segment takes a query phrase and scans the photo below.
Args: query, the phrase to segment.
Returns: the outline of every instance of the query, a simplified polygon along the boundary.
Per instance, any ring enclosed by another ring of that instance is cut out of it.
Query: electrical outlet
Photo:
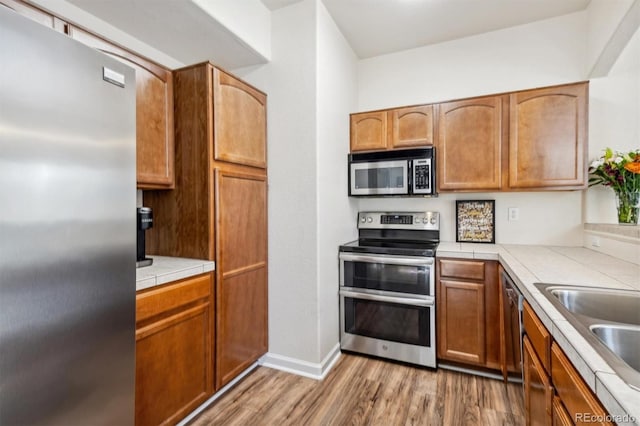
[[[600,242],[600,238],[598,237],[592,237],[591,244],[594,247],[600,247],[601,243]]]
[[[512,207],[508,208],[508,220],[511,221],[515,221],[519,220],[519,208],[515,207]]]

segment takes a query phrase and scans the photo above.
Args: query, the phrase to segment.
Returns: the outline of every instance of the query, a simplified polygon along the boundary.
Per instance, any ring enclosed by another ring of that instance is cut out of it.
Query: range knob
[[[423,223],[428,224],[429,222],[429,220],[426,216],[423,220]]]
[[[372,217],[367,217],[367,223],[372,223],[373,221]]]
[[[366,221],[366,217],[364,216],[362,216],[360,220],[362,222],[360,223],[365,223]]]
[[[436,224],[436,220],[435,217],[432,217],[430,221],[431,224]]]

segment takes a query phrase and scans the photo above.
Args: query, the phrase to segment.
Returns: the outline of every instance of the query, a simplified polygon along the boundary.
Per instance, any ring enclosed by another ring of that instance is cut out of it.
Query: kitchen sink
[[[630,386],[640,391],[640,291],[611,289],[536,283],[535,285],[541,292],[576,329],[603,358],[612,369]]]
[[[563,306],[574,314],[578,314],[593,318],[609,321],[627,324],[640,325],[640,292],[632,292],[624,290],[595,289],[589,288],[552,288],[548,291],[558,299]]]
[[[610,350],[624,361],[635,370],[640,372],[640,327],[631,327],[608,325],[594,325],[589,328]]]

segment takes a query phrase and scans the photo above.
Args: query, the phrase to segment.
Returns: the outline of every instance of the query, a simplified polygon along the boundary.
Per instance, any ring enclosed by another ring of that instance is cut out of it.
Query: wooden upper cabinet
[[[539,188],[554,189],[577,189],[586,188],[586,158],[588,83],[574,84],[513,93],[510,97],[509,179],[509,187],[517,189]]]
[[[173,114],[173,81],[172,72],[75,26],[69,26],[69,33],[72,38],[97,49],[122,62],[134,68],[136,73],[136,142],[137,164],[137,187],[144,189],[159,189],[174,188],[174,137]]]
[[[351,152],[409,148],[420,147],[433,144],[433,137],[434,117],[432,105],[421,105],[417,106],[407,107],[386,110],[351,114],[350,121],[351,136],[350,148]]]
[[[443,103],[438,106],[438,133],[436,145],[438,182],[438,191],[457,190],[498,190],[502,188],[503,174],[503,104],[507,100],[503,95]]]
[[[67,23],[55,16],[38,8],[17,0],[0,0],[0,6],[3,5],[30,19],[55,30],[63,33],[67,33]]]
[[[392,148],[403,148],[424,146],[433,144],[433,105],[423,105],[419,106],[393,109],[388,112],[390,118],[391,130],[391,136],[390,140]]]
[[[387,147],[387,116],[386,111],[376,111],[363,113],[351,114],[350,121],[350,146],[351,152],[379,150],[385,150]]]
[[[262,168],[266,168],[266,95],[251,86],[216,68],[213,69],[214,155],[215,160]]]

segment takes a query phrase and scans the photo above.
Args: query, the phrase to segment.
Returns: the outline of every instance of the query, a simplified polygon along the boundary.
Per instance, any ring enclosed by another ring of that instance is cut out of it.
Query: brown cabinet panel
[[[67,23],[55,16],[36,7],[18,0],[0,0],[0,6],[4,5],[22,15],[47,27],[63,33],[67,33]]]
[[[486,354],[485,327],[485,302],[484,298],[485,292],[484,284],[478,283],[456,281],[440,279],[437,297],[438,326],[437,345],[439,358],[455,361],[481,365],[485,363]]]
[[[583,420],[588,416],[591,420],[607,418],[607,412],[589,388],[558,345],[553,343],[551,349],[551,375],[554,386],[558,395],[571,418],[576,420],[577,424],[587,423]],[[610,425],[613,423],[607,422],[598,422],[594,421],[589,423],[604,425]]]
[[[214,129],[214,159],[234,163],[262,168],[266,168],[266,96],[262,93],[245,83],[216,68],[213,68],[213,99]]]
[[[134,68],[136,72],[136,132],[137,176],[138,188],[146,189],[163,188],[172,188],[174,184],[174,137],[173,114],[173,77],[170,71],[75,26],[69,26],[69,32],[70,36],[85,44],[89,45]]]
[[[570,416],[564,407],[559,397],[555,396],[554,395],[552,405],[552,422],[553,426],[573,426],[573,422]]]
[[[509,179],[509,187],[514,188],[540,188],[579,189],[586,188],[586,154],[588,83],[576,84],[519,92],[510,95]]]
[[[530,342],[536,352],[545,371],[549,374],[551,370],[551,357],[550,353],[551,349],[551,335],[541,321],[537,316],[529,304],[525,300],[523,310],[523,326],[526,333],[529,337]]]
[[[523,342],[523,370],[524,388],[525,416],[527,425],[551,425],[552,417],[552,408],[553,388],[550,380],[534,350],[529,339],[525,336]]]
[[[438,185],[440,191],[455,190],[496,190],[502,188],[503,128],[503,103],[506,99],[501,96],[494,96],[439,104],[438,111],[437,161]]]
[[[498,263],[494,261],[482,261],[444,258],[438,260],[436,274],[438,285],[436,299],[437,307],[436,311],[438,331],[437,340],[438,358],[449,361],[497,370],[501,368],[500,323],[500,309],[498,271]]]
[[[484,281],[485,277],[485,262],[481,261],[473,261],[453,259],[441,259],[439,262],[441,276],[473,280]]]
[[[392,109],[389,112],[391,127],[391,137],[390,139],[392,148],[400,148],[419,147],[433,144],[433,105],[422,105],[420,106]]]
[[[387,149],[387,111],[376,111],[363,113],[351,114],[350,119],[350,131],[351,135],[350,142],[350,146],[351,152],[378,150],[383,150]]]
[[[136,298],[136,386],[135,419],[136,425],[175,424],[209,397],[213,393],[212,328],[212,293],[211,273],[139,292]]]
[[[267,351],[268,344],[267,325],[267,270],[266,266],[240,272],[235,275],[229,274],[217,282],[217,332],[216,355],[216,388],[219,389],[248,367]]]
[[[216,190],[217,268],[217,311],[216,380],[217,388],[222,387],[254,362],[267,351],[268,340],[267,308],[267,221],[266,214],[253,214],[249,212],[267,212],[267,188],[265,176],[254,176],[224,171],[217,169],[215,173]]]

